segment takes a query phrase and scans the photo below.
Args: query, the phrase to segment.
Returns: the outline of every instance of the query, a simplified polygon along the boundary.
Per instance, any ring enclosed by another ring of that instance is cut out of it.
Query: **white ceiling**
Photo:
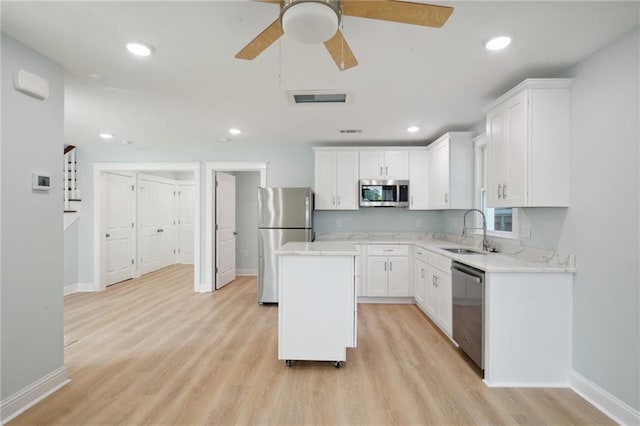
[[[638,25],[640,18],[640,2],[481,2],[429,2],[455,7],[453,14],[443,28],[437,29],[350,17],[343,18],[343,32],[360,65],[347,71],[339,71],[322,45],[303,45],[284,36],[253,61],[235,60],[234,55],[278,16],[278,5],[248,1],[170,2],[2,2],[2,31],[55,61],[66,69],[65,142],[76,145],[99,144],[99,132],[114,132],[116,140],[129,139],[142,146],[206,144],[219,144],[222,137],[250,143],[297,142],[372,142],[403,143],[434,139],[448,130],[467,130],[483,119],[483,107],[524,78],[554,76]],[[286,96],[289,90],[340,90],[352,93],[352,103],[345,105],[292,105]],[[156,53],[146,59],[131,57],[123,46],[134,39],[155,45]],[[504,33],[514,38],[511,46],[503,52],[487,52],[482,45],[487,39]],[[227,134],[231,126],[244,130],[240,137]],[[339,129],[363,129],[359,134],[341,134]],[[412,124],[422,129],[412,136],[405,131]],[[94,73],[104,76],[101,81],[89,76]]]

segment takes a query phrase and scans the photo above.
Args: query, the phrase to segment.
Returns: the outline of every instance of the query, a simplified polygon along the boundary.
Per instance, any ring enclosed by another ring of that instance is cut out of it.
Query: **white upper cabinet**
[[[488,108],[486,121],[487,137],[487,203],[489,207],[569,207],[570,89],[573,79],[530,79],[523,82],[497,100]]]
[[[427,147],[427,157],[428,209],[468,209],[473,207],[473,153],[472,132],[449,132],[439,138]]]
[[[421,149],[419,150],[413,150],[409,151],[409,163],[410,179],[409,194],[410,192],[409,207],[410,210],[424,210],[428,209],[428,153],[426,149]]]
[[[316,150],[314,153],[314,178],[315,210],[357,210],[359,207],[358,196],[358,151],[348,151]]]
[[[360,179],[370,179],[377,180],[381,179],[400,180],[409,180],[409,150],[362,150],[360,153]]]

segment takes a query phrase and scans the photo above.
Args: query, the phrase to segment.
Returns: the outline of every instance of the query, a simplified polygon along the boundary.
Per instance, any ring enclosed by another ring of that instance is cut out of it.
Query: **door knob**
[[[104,235],[106,236],[104,237],[109,238],[110,236],[110,234],[108,233]]]
[[[235,237],[238,233],[234,231],[233,234]]]

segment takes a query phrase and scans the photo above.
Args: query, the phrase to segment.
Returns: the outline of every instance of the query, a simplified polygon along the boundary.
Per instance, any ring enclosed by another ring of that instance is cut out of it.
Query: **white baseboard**
[[[102,290],[93,283],[75,283],[77,284],[72,284],[64,287],[64,296],[71,294],[79,292],[98,292]]]
[[[578,373],[572,370],[569,376],[571,389],[619,424],[624,425],[640,425],[640,412],[631,407],[608,392]]]
[[[256,276],[257,274],[257,269],[255,268],[245,268],[243,269],[237,269],[236,271],[236,275],[239,276]]]
[[[2,401],[0,407],[0,419],[2,424],[5,424],[54,392],[70,382],[68,378],[66,367],[63,366],[24,388]]]

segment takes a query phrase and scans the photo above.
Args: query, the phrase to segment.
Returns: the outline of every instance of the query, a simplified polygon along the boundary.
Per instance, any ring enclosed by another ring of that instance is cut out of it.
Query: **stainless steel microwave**
[[[409,206],[409,180],[360,180],[359,184],[360,204],[361,207],[405,207]]]

